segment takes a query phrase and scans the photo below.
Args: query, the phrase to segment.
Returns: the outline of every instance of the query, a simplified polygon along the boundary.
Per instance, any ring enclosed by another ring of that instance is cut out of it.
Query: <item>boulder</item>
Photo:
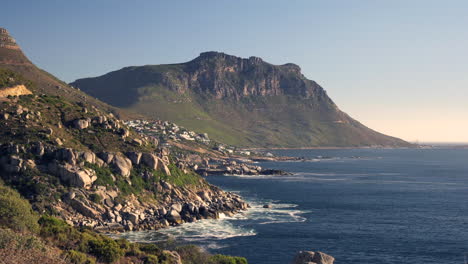
[[[32,147],[31,150],[32,154],[39,156],[43,156],[45,152],[45,150],[44,146],[42,142],[35,142]]]
[[[130,135],[130,131],[126,129],[121,129],[119,132],[123,139],[124,138],[125,138],[129,136]],[[115,127],[118,128],[119,126],[119,124],[117,123],[115,123]]]
[[[146,166],[154,170],[158,168],[158,166],[159,160],[156,155],[149,153],[143,153],[141,157],[141,163]]]
[[[308,264],[312,263],[319,264],[333,264],[335,259],[331,256],[321,252],[303,251],[299,251],[296,255],[291,263],[292,264]]]
[[[73,124],[74,128],[78,129],[82,130],[80,129],[85,129],[89,127],[90,123],[88,120],[84,119],[76,119],[78,120],[74,120]]]
[[[164,189],[168,190],[172,190],[173,187],[172,186],[170,183],[163,181],[161,181],[161,185]]]
[[[211,200],[211,197],[209,193],[210,192],[204,191],[197,193],[200,198],[205,201],[207,201]]]
[[[106,152],[102,152],[98,154],[99,158],[101,158],[106,164],[110,164],[114,158],[115,154],[114,153]]]
[[[143,153],[137,152],[127,152],[126,155],[131,161],[134,166],[139,165],[141,160],[142,154]]]
[[[62,161],[64,161],[71,164],[76,164],[76,156],[72,148],[64,148],[56,151],[56,159]]]
[[[57,176],[64,182],[74,187],[87,188],[91,187],[92,183],[97,179],[95,172],[91,169],[84,169],[74,165],[67,163],[63,165],[53,162],[48,165],[49,172]]]
[[[130,159],[127,158],[122,155],[116,154],[118,155],[115,155],[112,161],[112,163],[119,174],[125,177],[129,177],[131,172],[132,167],[132,163]]]
[[[133,225],[137,225],[139,220],[139,215],[135,213],[134,213],[131,212],[126,215],[126,219],[132,223]]]
[[[93,152],[89,151],[85,151],[87,152],[83,152],[81,156],[82,156],[83,160],[89,163],[94,164],[96,163],[96,156]]]
[[[85,204],[85,203],[79,200],[75,199],[71,200],[70,199],[70,204],[72,207],[74,209],[81,214],[88,217],[93,218],[98,218],[100,214],[99,212]]]
[[[103,167],[105,164],[105,162],[101,159],[97,157],[95,159],[95,164],[99,167]]]
[[[107,122],[107,117],[105,116],[96,116],[98,117],[94,117],[93,120],[95,122],[98,124],[102,124],[106,122]]]
[[[0,167],[4,169],[3,170],[9,173],[15,173],[20,172],[21,169],[23,165],[23,160],[19,157],[14,155],[9,157],[7,156],[2,157],[0,161]]]
[[[27,159],[29,160],[26,160],[23,164],[26,168],[33,169],[37,168],[35,167],[37,166],[35,161],[31,159]]]
[[[61,146],[63,145],[63,143],[61,139],[59,138],[55,138],[55,140],[54,140],[56,144],[56,145]]]
[[[166,218],[167,220],[172,223],[181,224],[181,217],[178,211],[176,210],[172,209],[167,213]]]
[[[142,146],[143,145],[143,141],[139,139],[136,139],[136,138],[132,140],[132,144],[136,145],[137,146]]]
[[[182,205],[180,204],[172,204],[171,207],[171,209],[177,211],[179,214],[182,210]]]
[[[159,214],[162,215],[166,215],[167,214],[167,210],[164,208],[159,208],[158,211]]]
[[[167,165],[161,162],[162,168],[162,169],[166,175],[171,176],[171,172]]]

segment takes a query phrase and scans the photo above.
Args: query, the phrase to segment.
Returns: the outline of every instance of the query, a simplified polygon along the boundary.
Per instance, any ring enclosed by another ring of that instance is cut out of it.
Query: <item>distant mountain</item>
[[[400,139],[384,135],[368,128],[341,111],[327,95],[325,90],[317,83],[304,77],[299,66],[294,64],[272,65],[257,57],[241,58],[217,52],[206,52],[190,62],[166,65],[150,65],[135,67],[128,67],[94,78],[79,79],[71,84],[109,104],[153,117],[173,121],[196,131],[209,133],[211,137],[230,144],[255,147],[305,147],[328,146],[346,147],[357,146],[409,146],[410,144]]]

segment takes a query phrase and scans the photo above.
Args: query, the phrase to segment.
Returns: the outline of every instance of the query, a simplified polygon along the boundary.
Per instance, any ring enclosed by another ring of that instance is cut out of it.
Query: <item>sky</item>
[[[37,65],[67,82],[80,78],[100,75],[127,66],[187,62],[205,51],[219,51],[242,57],[258,56],[273,64],[295,63],[301,67],[304,75],[320,84],[340,108],[367,126],[380,132],[412,141],[427,142],[468,142],[468,0],[290,0],[286,1],[268,0],[169,0],[165,1],[151,0],[78,0],[74,1],[48,0],[6,0],[1,3],[0,27],[7,28],[29,58]]]

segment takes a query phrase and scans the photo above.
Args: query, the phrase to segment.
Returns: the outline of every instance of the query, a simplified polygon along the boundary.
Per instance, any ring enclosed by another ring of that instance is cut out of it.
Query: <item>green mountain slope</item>
[[[340,110],[327,95],[324,89],[314,81],[309,80],[302,75],[298,65],[288,64],[278,66],[267,63],[256,57],[245,59],[216,52],[206,52],[190,62],[170,65],[149,65],[138,67],[128,67],[94,78],[79,79],[71,84],[110,104],[153,117],[176,122],[190,129],[208,133],[215,139],[240,146],[269,147],[305,147],[328,146],[348,147],[353,146],[410,146],[405,141],[376,132],[366,127]]]

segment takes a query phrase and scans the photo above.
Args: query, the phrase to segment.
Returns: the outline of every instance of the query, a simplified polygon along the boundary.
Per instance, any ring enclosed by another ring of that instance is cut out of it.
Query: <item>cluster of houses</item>
[[[156,137],[161,139],[164,141],[170,140],[175,141],[179,141],[183,140],[188,141],[193,141],[207,145],[210,145],[211,141],[206,133],[201,134],[197,134],[196,132],[185,129],[185,128],[169,122],[168,121],[154,120],[129,120],[131,121],[126,121],[126,125],[136,130],[137,132]]]
[[[189,130],[183,127],[167,121],[157,120],[143,120],[138,119],[126,121],[124,123],[138,132],[150,136],[152,136],[160,140],[162,146],[169,147],[168,141],[191,141],[206,145],[208,147],[228,155],[237,154],[237,155],[248,156],[252,155],[251,151],[237,149],[236,147],[218,143],[210,139],[207,133],[198,133]]]

